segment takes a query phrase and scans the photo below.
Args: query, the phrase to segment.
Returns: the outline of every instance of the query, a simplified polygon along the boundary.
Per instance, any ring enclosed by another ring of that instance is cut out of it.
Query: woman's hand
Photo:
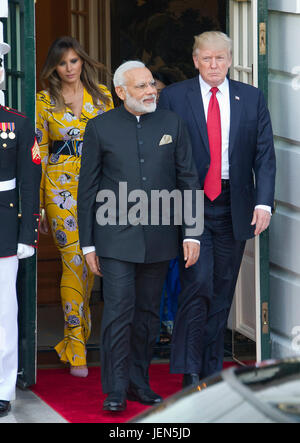
[[[41,218],[39,226],[39,230],[41,234],[47,235],[49,232],[49,225],[47,216],[45,211],[43,208]]]

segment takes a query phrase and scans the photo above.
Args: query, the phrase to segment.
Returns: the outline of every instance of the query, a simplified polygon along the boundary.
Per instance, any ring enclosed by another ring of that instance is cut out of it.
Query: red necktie
[[[219,89],[214,86],[211,90],[212,94],[209,105],[207,119],[207,127],[210,151],[211,162],[210,163],[210,167],[206,176],[204,184],[204,191],[206,196],[212,201],[216,199],[221,193],[221,158],[222,146],[221,123],[220,110],[218,101],[216,95]]]

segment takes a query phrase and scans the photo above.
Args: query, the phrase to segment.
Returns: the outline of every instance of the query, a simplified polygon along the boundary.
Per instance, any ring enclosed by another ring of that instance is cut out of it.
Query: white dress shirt
[[[230,117],[231,113],[230,106],[230,101],[229,82],[226,76],[223,83],[218,86],[217,99],[219,104],[221,120],[222,148],[222,171],[221,175],[222,179],[229,180],[229,147],[230,125]],[[206,120],[207,122],[207,118],[209,103],[212,95],[211,90],[211,86],[204,81],[200,74],[199,79]],[[271,214],[271,207],[264,205],[257,205],[254,209],[263,209]]]
[[[222,179],[229,180],[229,145],[230,123],[230,106],[229,83],[227,77],[224,82],[218,87],[217,97],[219,105],[221,118],[222,151]],[[207,122],[207,118],[209,103],[212,95],[211,90],[211,86],[204,81],[201,76],[199,76],[200,82],[200,86],[204,108],[205,116]]]

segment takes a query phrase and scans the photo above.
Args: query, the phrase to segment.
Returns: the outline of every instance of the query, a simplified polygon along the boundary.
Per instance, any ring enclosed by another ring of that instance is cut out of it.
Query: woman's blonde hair
[[[230,56],[232,56],[232,41],[230,37],[223,33],[218,31],[208,31],[194,37],[195,40],[193,50],[193,55],[197,55],[198,50],[203,48],[210,47],[226,48]]]
[[[108,73],[104,65],[92,59],[84,50],[77,40],[69,36],[63,36],[54,41],[50,48],[40,76],[43,88],[48,90],[55,107],[50,109],[54,112],[59,112],[63,110],[66,105],[63,97],[61,93],[61,80],[56,70],[56,68],[67,51],[71,49],[75,51],[82,61],[81,81],[84,87],[91,96],[95,107],[100,108],[103,103],[108,105],[110,102],[110,98],[98,87],[98,73],[102,71]]]

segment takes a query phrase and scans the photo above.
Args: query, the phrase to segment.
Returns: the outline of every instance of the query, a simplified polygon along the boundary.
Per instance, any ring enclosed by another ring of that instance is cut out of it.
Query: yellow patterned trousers
[[[94,277],[86,263],[79,244],[79,237],[77,219],[77,196],[80,165],[80,157],[51,154],[49,159],[45,175],[45,208],[55,243],[61,255],[62,263],[61,298],[65,321],[64,338],[55,348],[61,360],[73,366],[79,366],[86,365],[86,346],[91,330],[91,318],[89,305],[90,297],[94,282]]]

